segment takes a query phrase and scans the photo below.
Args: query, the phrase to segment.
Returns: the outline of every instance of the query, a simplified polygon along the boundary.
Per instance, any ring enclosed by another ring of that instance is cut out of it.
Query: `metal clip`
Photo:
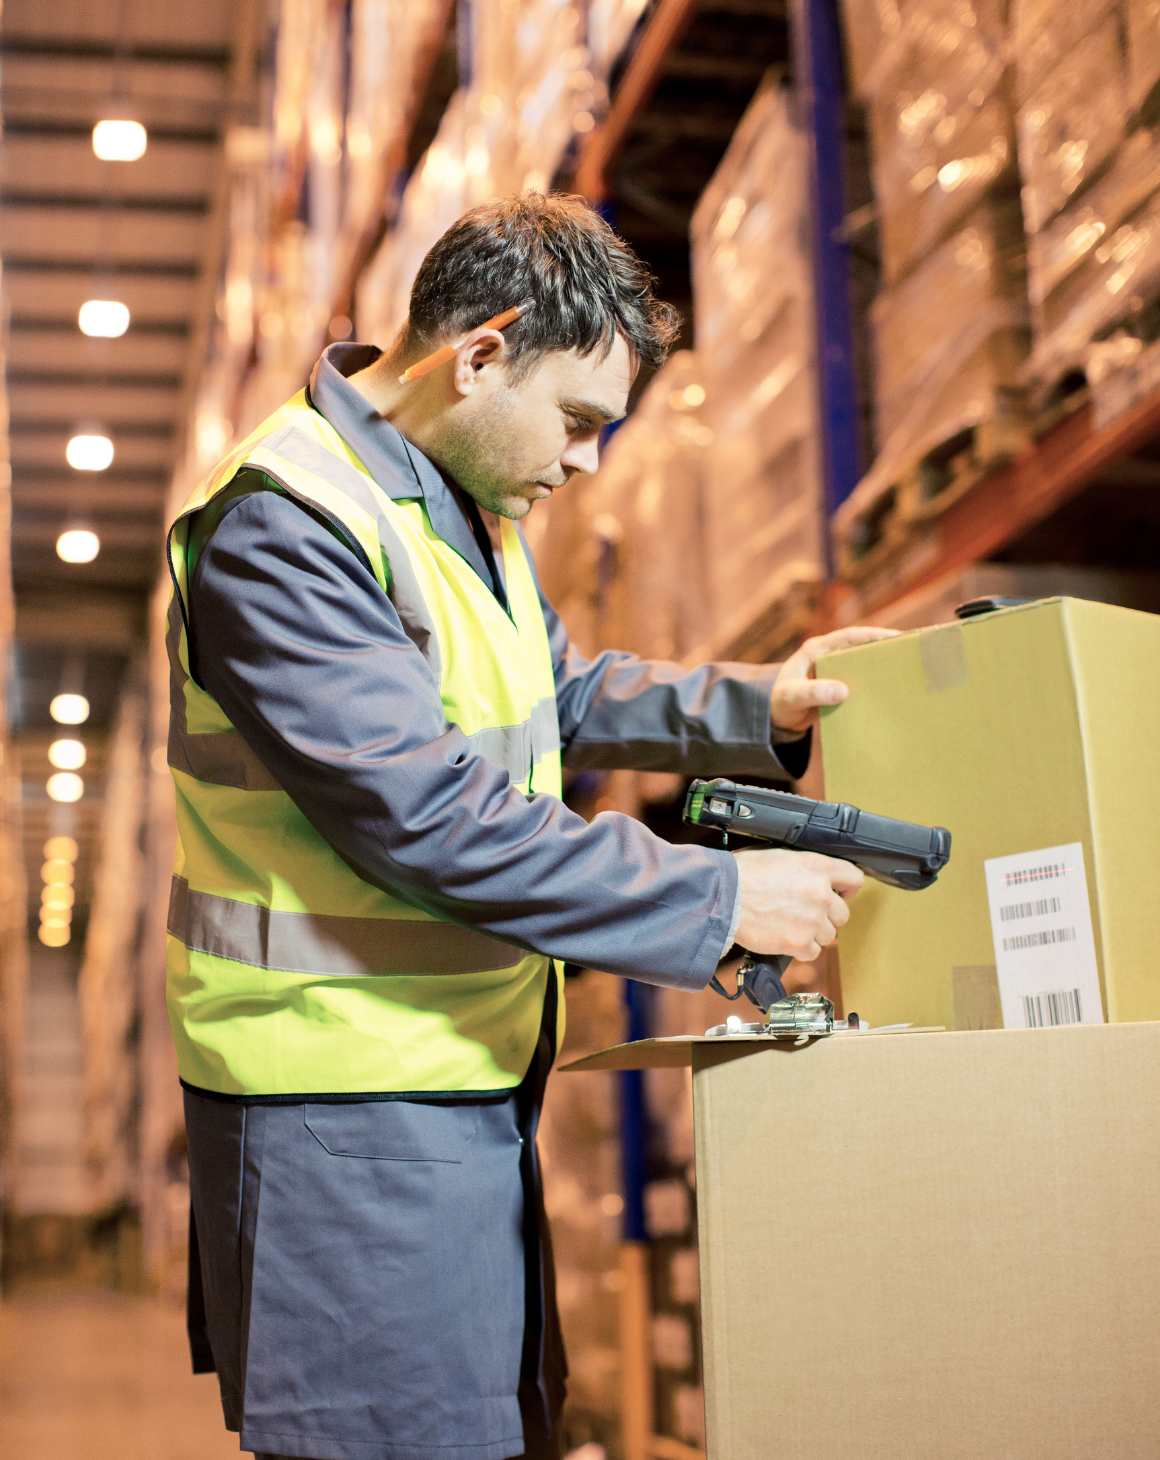
[[[797,993],[771,1005],[763,1023],[745,1023],[737,1016],[730,1016],[725,1023],[712,1027],[705,1032],[709,1036],[764,1035],[779,1039],[791,1039],[798,1044],[803,1044],[814,1038],[832,1034],[834,1027],[834,1004],[821,993]]]
[[[793,994],[770,1006],[762,1032],[777,1038],[794,1038],[796,1042],[803,1043],[812,1037],[830,1035],[833,1031],[834,1004],[820,992]]]

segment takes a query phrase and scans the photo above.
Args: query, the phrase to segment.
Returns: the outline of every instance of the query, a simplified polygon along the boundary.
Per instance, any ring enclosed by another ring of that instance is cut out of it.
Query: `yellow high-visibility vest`
[[[477,753],[504,765],[515,787],[529,794],[561,795],[560,749],[551,654],[534,579],[514,524],[502,522],[502,548],[510,617],[471,567],[432,530],[422,497],[396,502],[381,490],[344,440],[299,394],[261,425],[192,493],[171,530],[168,551],[174,586],[169,615],[172,709],[168,757],[176,790],[179,839],[168,923],[168,1001],[182,1079],[193,1086],[227,1095],[504,1090],[520,1084],[535,1049],[548,983],[562,973],[549,959],[425,913],[361,879],[320,836],[242,738],[215,699],[191,677],[187,628],[190,519],[248,466],[268,476],[285,492],[340,522],[363,551],[430,669],[448,721],[462,730]]]

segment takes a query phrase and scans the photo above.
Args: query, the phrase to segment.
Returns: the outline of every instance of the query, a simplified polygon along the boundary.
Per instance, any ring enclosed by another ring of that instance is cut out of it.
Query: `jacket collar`
[[[307,391],[308,402],[343,438],[378,485],[393,500],[423,498],[430,523],[437,535],[464,558],[506,609],[507,601],[502,574],[474,502],[413,444],[371,406],[347,378],[373,363],[383,353],[377,346],[343,342],[327,347],[311,373]]]

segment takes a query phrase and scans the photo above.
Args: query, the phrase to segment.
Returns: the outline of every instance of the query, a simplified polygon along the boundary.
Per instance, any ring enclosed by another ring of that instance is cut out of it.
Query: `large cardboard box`
[[[1156,916],[1160,845],[1151,822],[1160,801],[1160,617],[1084,600],[1055,598],[835,654],[819,662],[818,674],[843,679],[852,691],[844,705],[823,713],[822,734],[826,795],[882,814],[949,827],[953,838],[951,862],[930,890],[909,894],[868,881],[839,940],[844,1002],[874,1024],[904,1021],[966,1029],[1032,1023],[1160,1019],[1160,937]]]
[[[620,1048],[581,1062],[592,1069],[692,1063],[708,1460],[1156,1460],[1160,1441],[1160,1023],[993,1032],[840,1035],[799,1048],[762,1039],[657,1040]]]

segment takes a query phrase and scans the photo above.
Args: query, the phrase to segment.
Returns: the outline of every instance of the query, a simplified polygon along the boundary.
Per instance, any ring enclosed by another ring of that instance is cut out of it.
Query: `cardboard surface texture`
[[[1160,800],[1160,617],[1093,602],[1058,597],[838,653],[819,661],[817,673],[844,680],[852,690],[848,702],[822,714],[826,798],[898,818],[948,826],[953,838],[951,861],[933,888],[912,895],[867,881],[839,938],[844,1002],[875,1025],[905,1021],[963,1029],[1001,1027],[1003,1003],[1027,1021],[1122,1021],[1160,1019],[1160,949],[1154,911],[1160,876],[1160,843],[1150,819]],[[1024,874],[1005,862],[1009,901],[996,901],[994,938],[985,863],[1079,845],[1087,894],[1102,1009],[1094,1008],[1095,976],[1074,972],[1086,925],[1042,870],[1052,859],[1028,857]]]
[[[1160,1024],[820,1039],[807,1046],[711,1041],[692,1044],[708,1456],[717,1460],[1155,1460],[1160,1441]]]

